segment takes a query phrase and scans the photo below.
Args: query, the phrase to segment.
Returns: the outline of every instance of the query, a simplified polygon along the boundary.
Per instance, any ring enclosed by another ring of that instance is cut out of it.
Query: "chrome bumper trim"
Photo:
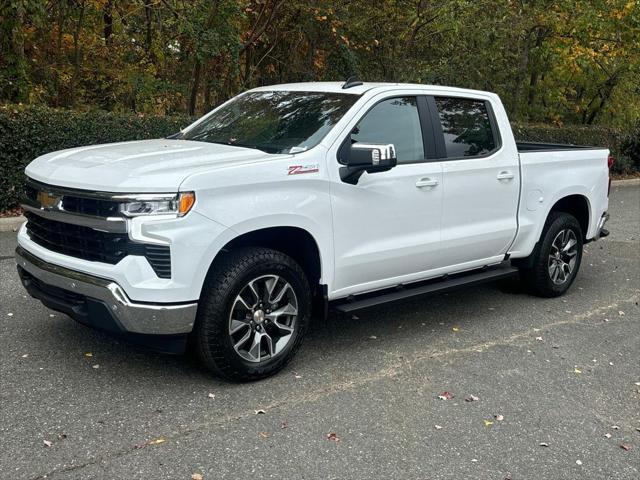
[[[83,295],[104,302],[125,331],[133,333],[164,335],[182,334],[192,332],[197,310],[197,302],[182,304],[156,304],[138,303],[131,301],[122,288],[115,281],[87,274],[49,263],[33,255],[19,245],[16,250],[16,260],[18,265],[43,283]]]

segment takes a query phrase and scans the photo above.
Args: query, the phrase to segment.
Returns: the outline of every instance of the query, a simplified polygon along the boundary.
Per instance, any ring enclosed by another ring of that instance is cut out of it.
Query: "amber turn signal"
[[[195,192],[183,192],[179,194],[178,205],[178,215],[183,216],[187,214],[191,209],[195,202]]]

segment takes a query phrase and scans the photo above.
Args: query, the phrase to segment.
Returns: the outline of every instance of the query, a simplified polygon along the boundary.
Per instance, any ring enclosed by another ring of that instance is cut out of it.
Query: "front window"
[[[259,149],[269,153],[299,153],[311,148],[318,144],[329,131],[358,99],[359,95],[320,92],[262,91],[244,94],[236,98],[213,113],[203,121],[179,136],[180,139],[224,144]]]
[[[386,143],[394,145],[398,163],[406,163],[424,160],[424,151],[421,126],[417,106],[417,101],[415,97],[399,97],[385,100],[378,103],[361,119],[351,135],[351,141],[365,143]]]

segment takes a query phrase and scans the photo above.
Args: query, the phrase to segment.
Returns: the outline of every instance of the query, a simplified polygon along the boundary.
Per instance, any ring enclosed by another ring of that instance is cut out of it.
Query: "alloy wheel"
[[[276,275],[263,275],[250,281],[241,289],[232,306],[229,319],[229,333],[234,350],[245,360],[251,362],[259,362],[274,358],[281,354],[292,339],[296,324],[298,312],[298,302],[295,292],[290,284],[283,277]]]
[[[572,229],[562,229],[556,236],[552,242],[548,262],[548,270],[550,278],[556,285],[561,285],[569,279],[575,267],[578,250],[578,243],[576,235]]]

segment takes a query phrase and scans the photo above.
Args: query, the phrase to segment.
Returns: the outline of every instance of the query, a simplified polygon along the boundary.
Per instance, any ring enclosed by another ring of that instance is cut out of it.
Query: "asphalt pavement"
[[[287,479],[640,479],[640,187],[619,187],[611,192],[609,238],[588,245],[578,278],[566,297],[542,300],[523,293],[516,281],[475,287],[445,295],[404,302],[316,322],[298,356],[286,370],[267,380],[249,384],[224,383],[206,373],[190,356],[163,356],[113,339],[78,324],[27,296],[19,282],[13,258],[16,234],[0,233],[0,479],[198,479],[278,478]]]

